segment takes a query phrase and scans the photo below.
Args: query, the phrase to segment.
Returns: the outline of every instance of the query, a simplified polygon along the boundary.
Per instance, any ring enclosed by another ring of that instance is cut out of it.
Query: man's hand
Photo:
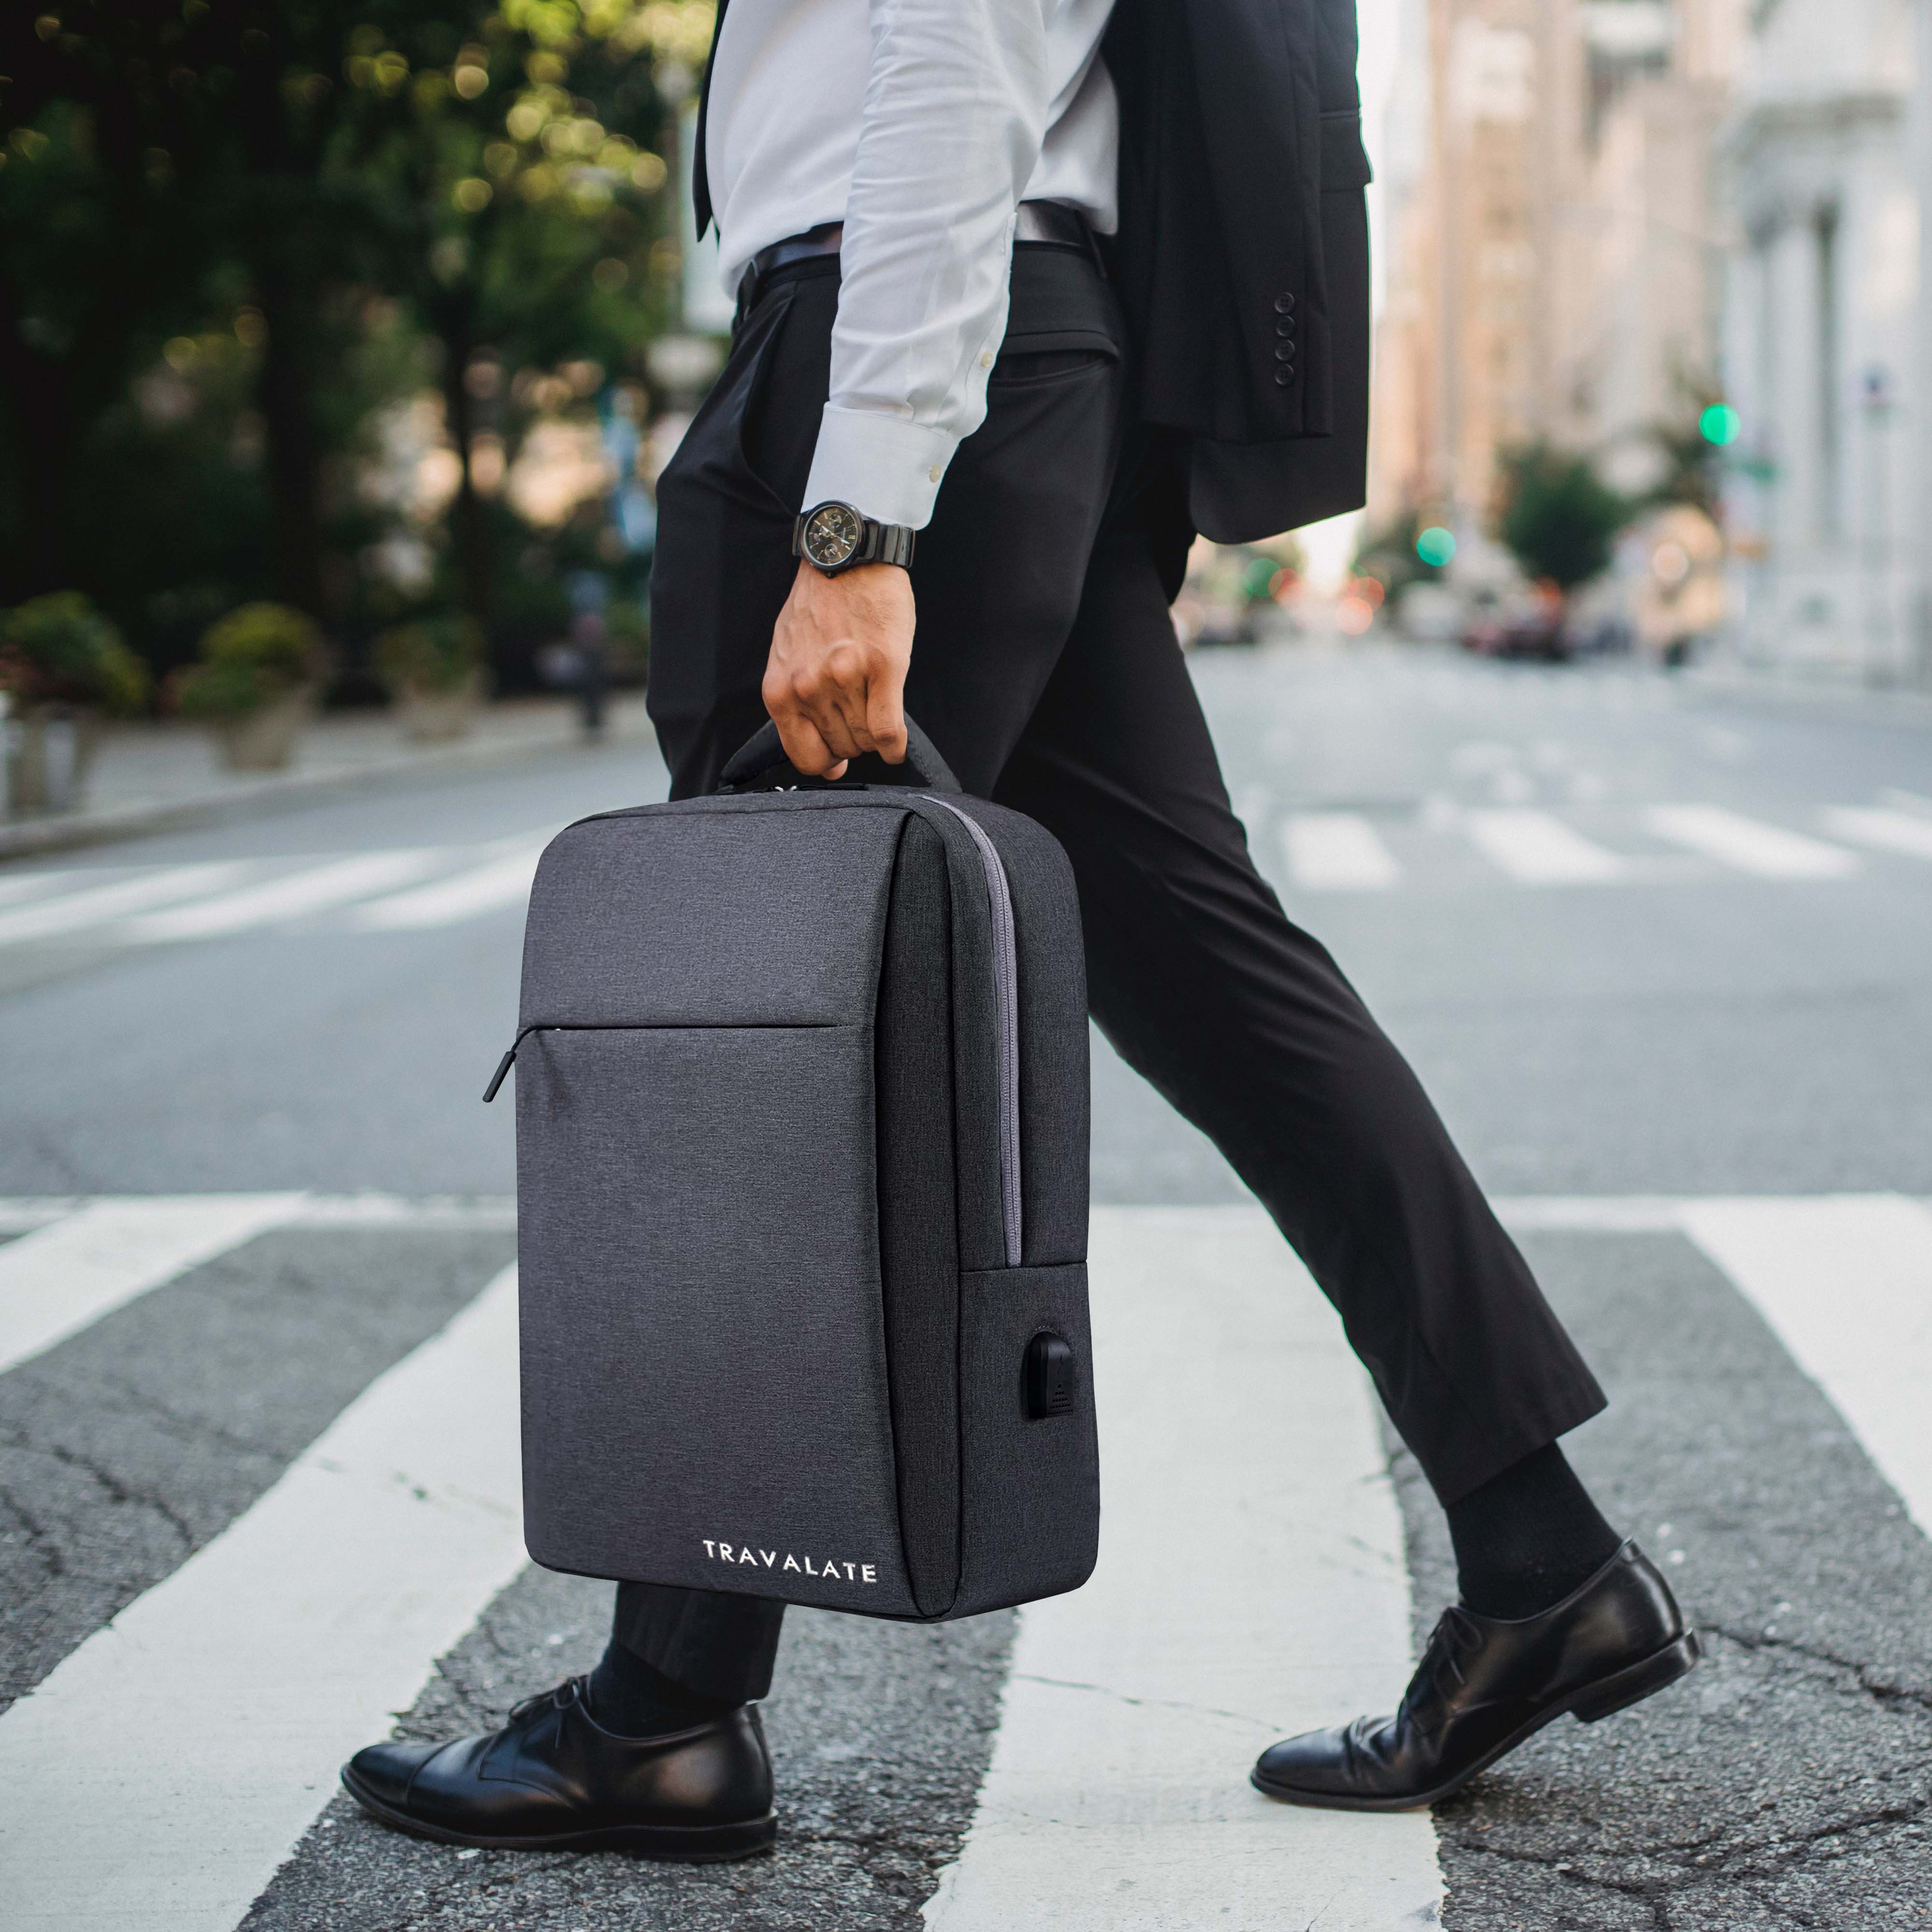
[[[792,590],[776,622],[761,694],[792,764],[802,773],[836,778],[843,776],[848,759],[863,752],[877,752],[887,763],[900,763],[907,754],[902,698],[915,626],[915,605],[908,573],[895,565],[866,564],[830,578],[801,560]]]

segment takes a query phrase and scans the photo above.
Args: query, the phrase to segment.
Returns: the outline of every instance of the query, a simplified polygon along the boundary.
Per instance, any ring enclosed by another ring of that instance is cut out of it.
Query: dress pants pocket
[[[659,479],[659,494],[676,496],[692,490],[724,495],[749,508],[783,518],[788,531],[796,507],[784,500],[752,458],[753,435],[765,400],[797,290],[788,282],[766,292],[740,327],[725,364]]]
[[[790,543],[797,507],[760,448],[779,421],[806,411],[814,431],[824,400],[791,394],[779,364],[806,283],[782,283],[766,292],[740,328],[726,366],[658,482],[658,536],[652,575],[649,708],[680,797],[710,789],[725,759],[764,718],[759,690],[776,622],[796,573]]]

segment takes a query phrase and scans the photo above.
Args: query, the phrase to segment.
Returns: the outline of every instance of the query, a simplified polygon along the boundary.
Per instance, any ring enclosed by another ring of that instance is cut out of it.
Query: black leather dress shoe
[[[1588,1724],[1648,1696],[1689,1672],[1701,1649],[1661,1575],[1633,1542],[1626,1542],[1606,1566],[1568,1598],[1536,1617],[1514,1622],[1490,1618],[1458,1605],[1444,1612],[1396,1716],[1292,1737],[1262,1754],[1251,1780],[1265,1795],[1305,1806],[1390,1812],[1426,1806],[1444,1798],[1545,1725],[1568,1712]]]
[[[658,1736],[628,1740],[602,1729],[589,1714],[581,1677],[515,1706],[503,1730],[446,1744],[388,1742],[360,1750],[341,1772],[344,1787],[370,1814],[392,1827],[442,1842],[493,1849],[623,1852],[659,1859],[700,1862],[736,1859],[769,1848],[776,1837],[770,1759],[756,1708],[744,1705],[709,1723]]]

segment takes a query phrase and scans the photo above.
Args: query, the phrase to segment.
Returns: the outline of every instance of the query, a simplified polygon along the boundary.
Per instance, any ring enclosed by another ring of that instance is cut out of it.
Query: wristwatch
[[[884,563],[909,568],[913,556],[916,532],[909,526],[883,524],[868,518],[848,503],[831,500],[802,512],[795,521],[792,551],[826,575],[835,575],[862,564]]]

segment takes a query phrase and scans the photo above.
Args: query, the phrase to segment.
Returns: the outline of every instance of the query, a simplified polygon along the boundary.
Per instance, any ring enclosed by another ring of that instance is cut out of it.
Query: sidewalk
[[[1879,686],[1811,668],[1748,662],[1729,654],[1697,661],[1676,672],[1659,674],[1672,680],[1684,692],[1704,697],[1759,701],[1772,706],[1802,709],[1872,722],[1922,727],[1932,724],[1932,689],[1908,684]]]
[[[561,697],[514,699],[487,706],[471,736],[449,744],[415,745],[405,738],[393,713],[374,710],[326,716],[303,733],[291,768],[278,773],[234,773],[220,766],[211,735],[190,725],[142,723],[110,728],[93,770],[86,806],[80,812],[0,820],[0,860],[89,845],[246,813],[272,811],[332,790],[437,771],[487,766],[569,748],[581,742],[575,704]],[[640,693],[614,694],[607,713],[606,741],[649,743],[652,735]]]

